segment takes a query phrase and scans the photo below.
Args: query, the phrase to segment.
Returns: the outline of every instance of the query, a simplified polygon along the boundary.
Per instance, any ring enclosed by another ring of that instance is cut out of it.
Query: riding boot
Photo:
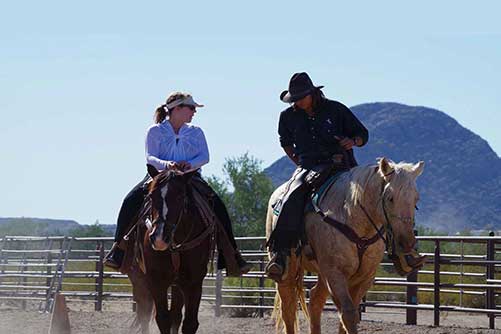
[[[286,279],[288,273],[289,263],[290,249],[283,249],[276,252],[272,252],[271,258],[265,268],[265,272],[268,278],[273,280],[278,283]]]
[[[119,247],[117,242],[115,242],[112,247],[108,254],[105,257],[105,259],[104,264],[109,267],[118,270],[121,268],[124,257],[124,251]]]

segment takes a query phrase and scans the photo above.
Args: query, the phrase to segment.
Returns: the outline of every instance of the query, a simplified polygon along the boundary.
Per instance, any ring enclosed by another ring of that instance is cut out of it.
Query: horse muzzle
[[[162,222],[156,221],[154,222],[153,223],[153,229],[151,233],[149,234],[149,238],[152,248],[157,251],[166,251],[169,246],[169,242],[165,240],[164,232],[165,222]],[[167,238],[169,237],[168,235]]]

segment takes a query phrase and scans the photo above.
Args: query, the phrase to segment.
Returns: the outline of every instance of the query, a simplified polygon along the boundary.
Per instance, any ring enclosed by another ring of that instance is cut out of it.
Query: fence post
[[[417,305],[417,285],[407,285],[406,301],[407,305]],[[412,309],[406,308],[406,325],[417,325],[417,309]],[[418,272],[417,270],[407,275],[407,282],[412,283],[416,283],[418,280]],[[413,231],[416,237],[418,233],[417,230]]]
[[[440,240],[435,240],[434,261],[434,326],[440,326]]]
[[[215,317],[219,317],[221,316],[222,296],[222,289],[223,281],[222,270],[217,270],[216,276],[215,289]]]
[[[489,286],[486,290],[486,308],[491,309],[495,309],[496,307],[495,300],[495,296],[494,289]],[[495,257],[495,245],[494,240],[490,239],[487,242],[487,253],[486,251],[488,261],[494,261]],[[494,268],[495,270],[494,264],[490,263],[486,267],[486,275],[487,279],[494,279]],[[495,314],[490,313],[492,314],[488,314],[489,320],[489,329],[495,329]],[[491,238],[496,234],[492,231],[488,233]]]
[[[100,241],[98,241],[97,245],[97,249],[99,252],[99,259],[97,263],[96,264],[96,270],[98,274],[96,278],[96,292],[95,311],[102,311],[103,288],[104,274],[104,267],[103,263],[104,259],[104,243]]]
[[[260,273],[259,282],[260,293],[259,304],[260,307],[258,313],[261,319],[264,315],[263,309],[264,305],[264,291],[263,291],[265,286],[264,269],[264,258],[262,257],[260,258],[259,269]]]

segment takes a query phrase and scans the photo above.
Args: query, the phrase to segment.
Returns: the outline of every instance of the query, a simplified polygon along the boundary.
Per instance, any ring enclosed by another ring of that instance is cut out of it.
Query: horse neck
[[[204,227],[202,220],[196,208],[193,204],[189,204],[187,208],[177,226],[176,231],[174,235],[175,241],[179,243],[179,242],[188,241],[196,237],[203,231]],[[193,201],[190,197],[190,203],[193,203]]]
[[[340,187],[333,186],[326,197],[330,199],[327,204],[329,212],[333,217],[343,222],[355,230],[360,237],[370,237],[376,233],[374,226],[372,225],[363,210],[362,205],[378,228],[383,225],[383,219],[381,207],[381,192],[383,181],[377,173],[367,170],[370,174],[365,182],[360,176],[358,181],[352,180],[354,173],[350,174],[349,179],[341,180]],[[358,183],[357,187],[353,186],[353,183]],[[373,168],[371,167],[357,167],[360,168]],[[356,191],[356,187],[361,188]],[[358,194],[354,193],[358,190]]]
[[[369,182],[360,201],[356,206],[353,211],[357,219],[350,220],[353,224],[357,224],[364,232],[370,235],[374,235],[376,233],[375,226],[379,229],[384,225],[384,214],[382,208],[382,192],[384,185],[383,179],[376,173],[372,178],[376,178],[373,182]]]

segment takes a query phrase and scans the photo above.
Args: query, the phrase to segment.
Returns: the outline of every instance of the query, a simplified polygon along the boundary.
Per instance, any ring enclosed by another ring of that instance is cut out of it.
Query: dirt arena
[[[457,334],[476,333],[488,334],[501,333],[501,318],[498,322],[496,331],[485,329],[488,325],[488,318],[483,315],[469,315],[453,313],[443,313],[441,320],[442,327],[435,328],[429,325],[433,323],[433,313],[420,311],[418,315],[418,326],[407,326],[402,324],[405,320],[405,314],[401,312],[376,310],[370,310],[363,314],[363,320],[359,326],[360,333],[437,334],[444,334],[453,333]],[[104,312],[93,312],[88,305],[69,304],[69,317],[73,334],[103,334],[130,333],[130,325],[134,316],[130,305],[108,307]],[[268,315],[263,318],[235,318],[227,316],[215,318],[212,309],[206,307],[201,310],[199,333],[204,334],[238,333],[267,334],[275,333],[274,322]],[[48,314],[44,314],[33,311],[22,311],[9,307],[1,307],[0,312],[0,334],[45,334],[48,330],[50,318]],[[338,322],[337,315],[331,312],[325,312],[323,320],[323,333],[337,333]],[[306,321],[301,321],[301,333],[308,333]],[[152,322],[152,334],[158,334],[155,324]]]

